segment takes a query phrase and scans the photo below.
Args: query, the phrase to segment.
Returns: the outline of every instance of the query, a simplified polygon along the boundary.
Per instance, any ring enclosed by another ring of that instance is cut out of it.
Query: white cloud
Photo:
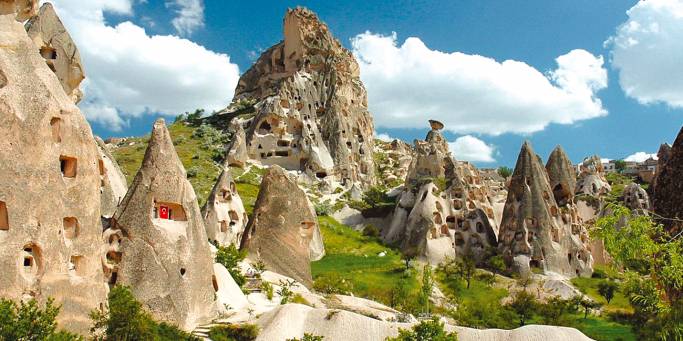
[[[619,71],[619,82],[625,93],[642,104],[650,104],[660,102],[665,103],[672,107],[683,107],[683,53],[683,1],[677,0],[649,0],[639,2],[627,11],[628,20],[618,27],[615,35],[607,40],[605,45],[611,49],[611,63],[615,69]]]
[[[466,135],[457,138],[454,142],[449,142],[449,147],[454,156],[457,160],[479,162],[495,162],[493,155],[495,149],[494,147],[475,137],[470,135]]]
[[[375,132],[375,138],[385,142],[391,142],[396,138],[394,138],[389,135],[385,133],[379,133]]]
[[[191,35],[194,30],[204,26],[204,9],[203,0],[175,0],[166,2],[166,8],[174,8],[177,15],[172,21],[172,24],[176,30],[180,35],[187,36]]]
[[[624,159],[625,161],[638,162],[642,162],[646,160],[651,157],[656,160],[658,159],[656,153],[637,152],[631,155],[630,155]]]
[[[86,80],[82,86],[86,96],[80,105],[88,119],[104,124],[114,131],[120,130],[127,125],[130,118],[146,114],[159,113],[166,115],[174,115],[199,108],[203,108],[209,111],[223,108],[231,101],[239,76],[238,66],[230,61],[229,56],[211,51],[189,40],[174,36],[148,35],[142,27],[127,21],[112,27],[105,22],[104,12],[109,11],[124,15],[132,15],[132,0],[97,0],[93,1],[65,0],[55,0],[53,4],[80,51],[86,74]]]
[[[550,123],[570,124],[578,121],[607,115],[596,92],[607,87],[607,74],[603,66],[603,56],[597,57],[584,50],[574,50],[556,59],[558,65],[556,69],[545,74],[522,62],[511,60],[500,62],[483,56],[463,54],[459,52],[447,53],[429,49],[419,38],[409,38],[399,47],[396,35],[384,36],[365,32],[352,39],[353,52],[360,62],[362,80],[368,89],[370,109],[378,126],[396,128],[408,128],[432,118],[442,121],[448,130],[459,133],[475,133],[498,134],[509,132],[516,133],[529,133],[542,130]]]

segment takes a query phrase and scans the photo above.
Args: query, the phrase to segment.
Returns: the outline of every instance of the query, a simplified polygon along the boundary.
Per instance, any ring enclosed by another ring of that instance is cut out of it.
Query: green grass
[[[627,297],[620,292],[618,290],[608,305],[607,302],[598,292],[598,284],[606,279],[594,278],[578,278],[573,278],[571,281],[574,286],[593,300],[603,304],[603,310],[613,312],[617,311],[630,312],[634,312]]]
[[[464,304],[472,304],[488,302],[499,302],[504,298],[508,296],[508,291],[504,288],[493,286],[479,280],[474,276],[471,281],[470,288],[467,288],[466,282],[456,276],[447,277],[442,271],[436,271],[436,279],[442,291],[447,297],[451,297]]]
[[[599,341],[610,341],[614,340],[631,341],[635,341],[636,337],[629,326],[605,320],[604,318],[589,315],[587,319],[584,320],[582,314],[572,315],[569,325],[581,331],[589,337]]]
[[[197,169],[197,174],[193,177],[188,178],[195,191],[200,207],[204,204],[221,170],[219,165],[212,159],[213,152],[202,147],[203,138],[193,137],[193,132],[198,128],[187,125],[181,122],[177,122],[168,126],[169,132],[173,140],[177,154],[186,170],[193,169]],[[112,153],[126,177],[128,184],[130,185],[142,162],[149,138],[149,135],[141,137],[127,139],[123,146],[112,149]],[[131,146],[128,144],[132,142],[136,142]]]
[[[380,244],[375,238],[367,237],[345,225],[339,223],[331,217],[324,216],[318,218],[326,250],[326,254],[323,259],[311,263],[312,271],[314,279],[327,274],[333,274],[340,275],[352,283],[354,295],[379,301],[389,305],[391,299],[390,292],[395,285],[403,276],[405,266],[397,251]],[[418,282],[414,273],[408,280],[411,291],[416,292],[418,288]],[[382,257],[377,256],[381,251],[386,251],[386,255]]]

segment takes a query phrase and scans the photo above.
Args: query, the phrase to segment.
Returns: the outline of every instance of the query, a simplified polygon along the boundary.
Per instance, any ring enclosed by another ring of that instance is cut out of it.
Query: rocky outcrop
[[[38,1],[0,1],[0,105],[0,217],[0,297],[17,301],[35,298],[42,304],[51,296],[62,308],[57,318],[60,328],[86,334],[91,324],[88,313],[107,302],[107,286],[102,280],[102,269],[98,255],[101,249],[100,201],[100,173],[98,169],[98,151],[89,125],[79,110],[65,93],[58,79],[45,63],[20,22],[35,14]]]
[[[163,119],[155,122],[142,165],[134,179],[114,218],[114,226],[103,234],[110,246],[104,261],[105,272],[110,284],[121,284],[130,286],[134,295],[157,319],[170,322],[186,330],[190,330],[200,323],[209,322],[216,313],[214,291],[212,287],[213,263],[204,225],[194,190],[186,177],[186,172],[174,149],[172,141]]]
[[[239,247],[242,235],[248,222],[248,217],[231,175],[229,168],[224,168],[220,175],[209,196],[206,204],[202,209],[202,214],[205,224],[207,237],[211,240],[217,242],[219,245],[226,246],[233,244]]]
[[[337,310],[311,307],[299,304],[281,305],[259,317],[256,322],[262,330],[256,340],[282,340],[303,337],[304,333],[323,336],[325,340],[342,340],[351,341],[382,340],[397,336],[400,328],[405,329],[410,329],[411,323],[387,322],[374,318],[344,310]],[[451,326],[447,324],[444,330],[457,332],[458,340],[465,341],[517,341],[540,340],[569,341],[587,341],[592,340],[574,328],[537,325],[529,325],[512,330],[490,329],[477,329]]]
[[[289,170],[302,170],[312,178],[324,179],[330,177],[344,183],[359,183],[365,186],[373,183],[373,124],[371,116],[367,109],[367,95],[359,76],[359,67],[352,54],[341,45],[313,12],[302,8],[287,11],[284,21],[284,40],[264,52],[253,66],[240,78],[235,94],[235,100],[255,100],[257,113],[246,131],[246,147],[250,159],[264,165],[278,165]]]
[[[394,140],[390,142],[375,141],[376,172],[376,180],[386,186],[393,187],[404,182],[408,174],[412,160],[414,152],[410,145],[400,140]]]
[[[37,47],[40,54],[44,59],[48,66],[57,76],[65,92],[76,104],[80,101],[83,95],[79,87],[80,83],[85,77],[84,70],[80,58],[79,51],[57,15],[53,7],[50,3],[44,3],[40,8],[38,14],[30,19],[25,26],[29,36]]]
[[[665,166],[667,162],[671,156],[671,146],[667,143],[661,144],[657,154],[657,165],[654,176],[652,182],[648,188],[648,192],[651,198],[655,198],[654,192],[657,187],[656,183],[658,178],[661,171]]]
[[[593,261],[588,245],[588,236],[572,206],[560,207],[555,200],[548,176],[538,156],[534,152],[530,144],[526,141],[521,149],[514,172],[511,179],[499,234],[499,249],[508,265],[519,273],[529,273],[533,267],[548,272],[554,272],[569,277],[591,275]],[[553,183],[561,183],[567,175],[560,172],[558,177],[553,179]],[[557,160],[549,163],[563,162],[562,152],[558,151],[555,157]]]
[[[676,139],[671,147],[667,160],[663,161],[663,167],[660,168],[657,178],[654,190],[654,196],[652,202],[654,212],[659,216],[668,219],[660,219],[665,228],[671,232],[676,233],[683,230],[683,224],[676,219],[683,219],[683,180],[683,146],[683,128],[681,128]],[[660,164],[662,163],[660,158]]]
[[[637,210],[643,213],[647,214],[647,212],[650,208],[650,204],[649,197],[645,189],[643,189],[639,184],[631,183],[625,187],[623,193],[623,201],[625,206],[633,210]]]
[[[596,197],[609,193],[611,191],[611,187],[605,177],[604,169],[602,165],[600,157],[596,155],[585,159],[580,166],[580,172],[575,192],[577,194],[581,194],[590,195]]]
[[[268,269],[290,277],[309,287],[312,285],[310,262],[322,258],[324,254],[324,248],[314,209],[303,190],[299,188],[295,181],[289,177],[285,170],[278,166],[271,166],[263,177],[258,197],[255,204],[253,218],[247,227],[242,240],[242,247],[248,250],[250,258],[263,261]]]
[[[127,190],[127,184],[126,179],[121,170],[118,164],[101,138],[95,137],[97,143],[99,155],[98,166],[100,180],[101,214],[103,218],[111,218],[115,212],[119,204],[126,194]]]
[[[433,129],[428,133],[425,141],[415,141],[415,153],[408,171],[404,190],[400,195],[389,227],[383,231],[382,236],[385,242],[399,245],[404,254],[415,256],[426,256],[432,262],[438,262],[447,256],[462,255],[470,255],[478,260],[482,259],[487,248],[496,245],[497,226],[489,190],[476,168],[468,163],[455,161],[440,130],[444,126],[436,121],[429,121]]]

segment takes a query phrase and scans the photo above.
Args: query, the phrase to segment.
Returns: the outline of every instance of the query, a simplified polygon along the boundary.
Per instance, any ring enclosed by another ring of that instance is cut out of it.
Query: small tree
[[[602,306],[601,305],[600,303],[592,300],[585,297],[584,297],[579,301],[579,305],[584,309],[584,320],[588,318],[587,317],[590,311],[594,309],[598,309]]]
[[[277,293],[280,295],[281,299],[281,304],[286,304],[290,302],[292,298],[294,293],[291,289],[294,285],[296,282],[292,280],[280,280],[279,283],[280,288]]]
[[[604,280],[598,284],[598,292],[607,302],[608,305],[612,299],[617,291],[618,289],[618,285],[616,282],[609,280]]]
[[[433,286],[433,282],[431,266],[428,264],[423,267],[422,284],[419,300],[424,312],[428,314],[430,313],[429,300],[432,290]]]
[[[506,269],[506,265],[502,256],[503,255],[495,255],[497,256],[490,257],[488,261],[488,265],[494,274],[494,276],[497,274],[501,274]]]
[[[323,341],[324,339],[324,337],[323,336],[315,335],[308,333],[304,333],[304,335],[301,339],[295,338],[288,339],[285,341]]]
[[[515,296],[512,302],[508,304],[508,307],[512,309],[517,315],[519,319],[520,326],[524,326],[528,320],[532,318],[538,307],[537,299],[530,293],[525,290],[518,292]]]
[[[466,281],[468,290],[470,287],[472,278],[476,272],[476,263],[474,259],[471,255],[467,254],[462,257],[458,262],[458,274]]]
[[[613,163],[615,164],[615,169],[616,169],[618,173],[623,173],[626,167],[626,162],[623,160],[617,160]]]
[[[497,169],[497,172],[501,177],[506,178],[510,176],[513,172],[514,171],[510,168],[505,166],[502,166]]]
[[[430,341],[458,341],[457,333],[453,332],[451,333],[444,331],[444,323],[440,322],[436,317],[429,320],[422,321],[418,324],[414,325],[411,330],[399,329],[399,335],[394,338],[386,338],[386,341],[415,341],[419,340]]]
[[[405,270],[407,271],[411,269],[411,264],[412,260],[416,257],[412,254],[401,254],[401,258],[404,262],[405,266]]]
[[[222,264],[229,272],[231,276],[241,288],[246,282],[246,278],[242,274],[238,264],[240,262],[246,257],[246,250],[238,250],[234,244],[230,244],[228,247],[224,247],[217,244],[214,244],[217,248],[215,259],[216,263]]]
[[[61,307],[54,304],[54,300],[49,297],[43,309],[39,306],[36,300],[32,299],[27,302],[22,302],[18,305],[13,301],[5,299],[0,299],[0,340],[56,340],[69,341],[82,340],[83,338],[77,335],[62,331],[57,331],[57,324],[55,319],[59,312]]]

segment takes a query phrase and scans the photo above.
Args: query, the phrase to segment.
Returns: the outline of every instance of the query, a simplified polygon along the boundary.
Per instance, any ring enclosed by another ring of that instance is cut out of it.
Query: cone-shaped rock
[[[102,280],[102,267],[100,262],[101,240],[99,155],[90,127],[79,110],[65,93],[55,74],[49,69],[19,20],[26,20],[36,9],[36,1],[3,1],[0,5],[0,104],[0,205],[0,297],[17,301],[32,298],[42,303],[51,296],[62,307],[57,319],[60,328],[86,334],[91,324],[87,314],[106,302],[107,286]]]
[[[202,209],[205,224],[208,238],[224,246],[234,244],[239,248],[241,238],[248,221],[248,217],[231,175],[229,168],[224,168],[220,175],[209,196],[206,204]]]
[[[34,16],[26,23],[26,29],[30,38],[31,38],[50,69],[54,71],[67,95],[71,97],[74,102],[78,103],[82,97],[82,92],[79,87],[80,83],[85,77],[78,50],[56,13],[53,7],[50,3],[44,3],[40,8],[38,15]]]
[[[118,205],[127,193],[127,184],[126,179],[121,170],[118,164],[111,154],[108,148],[101,138],[95,137],[98,146],[98,150],[100,157],[98,161],[98,166],[100,174],[101,184],[100,192],[101,194],[101,215],[105,218],[111,218],[116,210]]]
[[[624,205],[629,208],[633,210],[640,210],[647,214],[647,210],[651,209],[650,208],[650,204],[649,197],[645,189],[642,188],[639,184],[635,183],[631,183],[624,188],[623,195]]]
[[[528,273],[532,267],[569,276],[588,275],[592,274],[592,257],[589,250],[587,233],[578,222],[575,211],[570,211],[558,206],[553,196],[545,169],[529,143],[525,142],[521,149],[514,172],[512,176],[499,234],[499,248],[507,263],[520,273]]]
[[[312,283],[310,261],[321,259],[324,253],[322,240],[314,209],[306,195],[281,167],[274,166],[269,168],[263,178],[257,200],[255,204],[253,219],[249,224],[243,238],[242,247],[248,249],[250,258],[262,260],[270,270],[291,277],[305,285],[310,287]]]
[[[549,179],[550,185],[553,191],[554,198],[559,206],[564,206],[569,203],[573,203],[574,192],[576,185],[576,173],[574,167],[561,146],[557,146],[550,155],[547,163],[546,164],[546,169]]]
[[[681,128],[678,135],[671,148],[668,157],[659,171],[654,189],[653,208],[656,214],[667,219],[664,219],[660,222],[671,232],[676,233],[683,228],[683,223],[668,219],[683,219],[683,180],[683,141],[683,128]]]
[[[243,168],[249,158],[246,146],[246,139],[245,132],[242,126],[239,122],[232,122],[230,129],[233,133],[232,140],[228,148],[228,154],[226,160],[228,166],[234,166]]]
[[[130,286],[136,298],[159,320],[171,322],[186,330],[191,330],[199,324],[210,321],[215,315],[214,292],[212,285],[213,263],[203,221],[194,191],[186,176],[185,170],[175,151],[172,140],[162,118],[155,122],[142,164],[116,214],[113,231],[105,231],[105,236],[110,243],[107,261],[108,269],[106,273],[111,284],[121,284]]]
[[[265,51],[251,68],[241,76],[234,97],[239,100],[249,99],[256,102],[257,113],[246,132],[246,144],[250,159],[265,165],[278,165],[286,169],[303,171],[312,177],[323,178],[331,177],[341,181],[350,181],[368,185],[373,182],[373,120],[367,109],[367,95],[359,75],[359,67],[352,54],[335,39],[325,24],[310,10],[301,8],[286,11],[284,22],[284,40]]]

